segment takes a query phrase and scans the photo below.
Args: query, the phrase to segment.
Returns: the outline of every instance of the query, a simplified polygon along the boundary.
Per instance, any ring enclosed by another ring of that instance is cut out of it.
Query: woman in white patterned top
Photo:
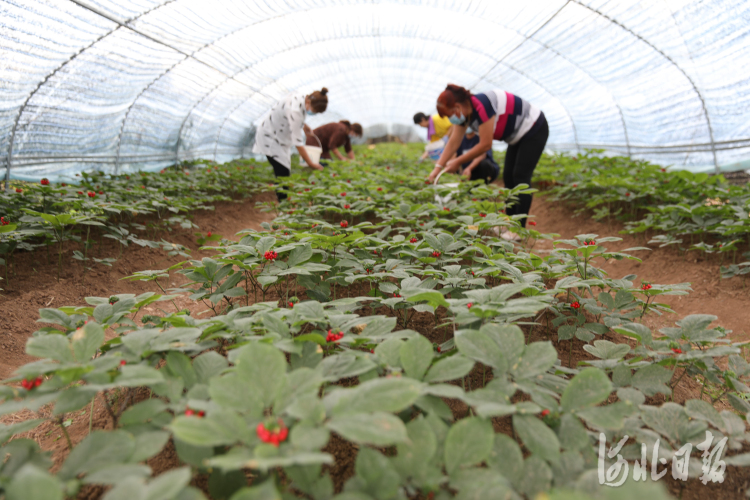
[[[324,112],[327,107],[328,100],[327,96],[328,90],[324,88],[320,91],[315,91],[309,95],[301,93],[293,93],[276,103],[264,116],[256,132],[255,144],[253,148],[253,153],[266,155],[273,168],[276,177],[288,177],[291,173],[291,147],[296,147],[302,159],[312,168],[318,170],[324,170],[320,163],[313,163],[307,153],[303,133],[310,135],[312,130],[304,123],[306,116]],[[277,190],[277,197],[279,201],[287,198],[286,193]]]

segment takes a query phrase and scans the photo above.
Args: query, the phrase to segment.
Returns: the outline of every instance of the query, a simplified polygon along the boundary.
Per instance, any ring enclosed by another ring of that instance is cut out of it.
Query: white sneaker
[[[521,238],[516,234],[512,232],[505,230],[500,236],[501,238],[507,241],[516,242],[521,241]]]

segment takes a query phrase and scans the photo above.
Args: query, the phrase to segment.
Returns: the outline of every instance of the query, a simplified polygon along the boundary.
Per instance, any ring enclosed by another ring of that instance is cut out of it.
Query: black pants
[[[485,158],[472,170],[470,179],[471,181],[480,180],[484,180],[486,185],[495,181],[499,175],[499,168],[496,164]]]
[[[272,167],[274,171],[275,177],[289,177],[291,172],[290,173],[290,169],[288,169],[280,163],[272,156],[267,156],[267,158]],[[282,187],[281,189],[277,189],[276,193],[278,201],[286,200],[288,196],[286,192],[287,187]]]
[[[503,176],[505,187],[510,189],[522,184],[526,184],[530,186],[533,172],[544,150],[549,134],[549,129],[546,119],[542,113],[533,127],[519,142],[508,147],[505,158]],[[532,204],[532,194],[521,194],[517,202],[506,208],[506,215],[528,214]],[[527,222],[525,217],[519,221],[524,228]]]

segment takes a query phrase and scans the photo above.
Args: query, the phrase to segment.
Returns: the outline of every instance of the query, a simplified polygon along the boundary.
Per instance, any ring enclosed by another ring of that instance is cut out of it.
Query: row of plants
[[[308,498],[344,500],[534,498],[568,499],[671,498],[656,480],[677,459],[679,476],[717,480],[716,460],[734,467],[750,466],[745,425],[750,365],[712,315],[689,315],[655,332],[642,323],[649,314],[674,314],[658,297],[690,293],[689,284],[654,284],[636,276],[610,277],[596,265],[604,259],[632,259],[647,249],[606,250],[617,238],[587,234],[556,241],[548,254],[533,253],[534,240],[555,236],[523,228],[503,211],[526,186],[508,190],[493,185],[425,186],[416,148],[380,145],[356,165],[334,163],[322,173],[296,173],[284,183],[291,197],[278,206],[278,217],[259,231],[242,231],[236,241],[218,236],[203,247],[214,257],[185,261],[168,269],[138,271],[128,279],[154,282],[154,293],[86,298],[87,305],[40,309],[40,321],[46,324],[27,341],[27,354],[40,359],[24,366],[0,388],[0,415],[52,407],[50,419],[64,432],[65,415],[88,407],[99,394],[115,394],[136,404],[109,409],[112,429],[91,431],[51,473],[49,456],[23,434],[43,423],[42,417],[0,427],[5,461],[0,467],[0,487],[8,500],[32,498],[73,498],[93,484],[107,488],[102,498],[195,499],[206,498],[240,500]],[[146,306],[184,294],[204,304],[207,314],[144,314]],[[336,440],[356,455],[354,471],[343,483],[331,474],[337,462],[329,447]],[[155,477],[146,462],[172,441],[182,466]],[[673,400],[676,388],[698,379],[704,391],[679,404]],[[167,295],[160,281],[176,271],[189,281]],[[496,227],[509,227],[524,238],[518,246],[494,236]],[[624,464],[640,462],[644,475],[625,473],[616,489],[600,483],[617,483]],[[587,358],[574,363],[570,352],[574,342],[583,343]],[[198,490],[190,481],[207,475],[206,487]],[[716,410],[718,401],[729,402],[734,410]],[[712,460],[701,459],[701,450],[710,451]]]
[[[187,255],[185,248],[164,240],[154,241],[161,232],[171,232],[173,226],[178,225],[184,229],[194,229],[190,214],[195,210],[212,208],[213,203],[241,198],[259,191],[271,181],[267,169],[257,168],[253,161],[245,161],[219,166],[206,162],[182,165],[152,173],[142,172],[117,176],[104,175],[96,172],[75,174],[74,181],[53,183],[45,178],[38,183],[13,182],[8,191],[0,194],[0,266],[4,266],[4,280],[8,281],[16,252],[45,248],[50,261],[50,249],[57,252],[58,280],[63,266],[64,245],[71,244],[79,248],[72,252],[73,258],[83,263],[84,267],[92,265],[111,265],[115,259],[111,257],[96,258],[90,253],[97,243],[100,251],[103,237],[120,243],[120,256],[123,248],[131,244],[163,249],[173,255]]]
[[[722,278],[743,277],[750,272],[750,184],[732,185],[721,176],[690,172],[682,170],[674,171],[646,162],[623,157],[606,157],[596,150],[574,156],[562,154],[544,156],[535,173],[537,179],[549,186],[553,199],[569,202],[581,211],[590,211],[596,220],[617,218],[625,222],[625,234],[650,234],[648,243],[660,247],[675,245],[683,252],[693,251],[720,256]]]

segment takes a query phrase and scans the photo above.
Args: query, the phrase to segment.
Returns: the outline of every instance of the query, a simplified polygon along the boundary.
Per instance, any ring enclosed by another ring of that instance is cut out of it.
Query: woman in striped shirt
[[[432,183],[443,168],[453,169],[454,165],[469,162],[491,150],[493,140],[506,141],[508,145],[504,164],[503,177],[506,188],[512,188],[522,184],[530,185],[533,172],[542,154],[549,135],[548,124],[542,111],[519,97],[499,89],[492,90],[482,93],[472,94],[465,88],[450,84],[440,95],[437,102],[437,109],[441,117],[447,116],[455,129],[428,180]],[[458,157],[452,158],[458,149],[468,126],[479,132],[480,139],[478,144]],[[521,194],[517,203],[507,207],[506,214],[511,215],[529,214],[533,196],[529,194]],[[517,239],[516,234],[505,232],[502,237],[510,240]],[[525,217],[519,220],[524,228],[527,221]]]

